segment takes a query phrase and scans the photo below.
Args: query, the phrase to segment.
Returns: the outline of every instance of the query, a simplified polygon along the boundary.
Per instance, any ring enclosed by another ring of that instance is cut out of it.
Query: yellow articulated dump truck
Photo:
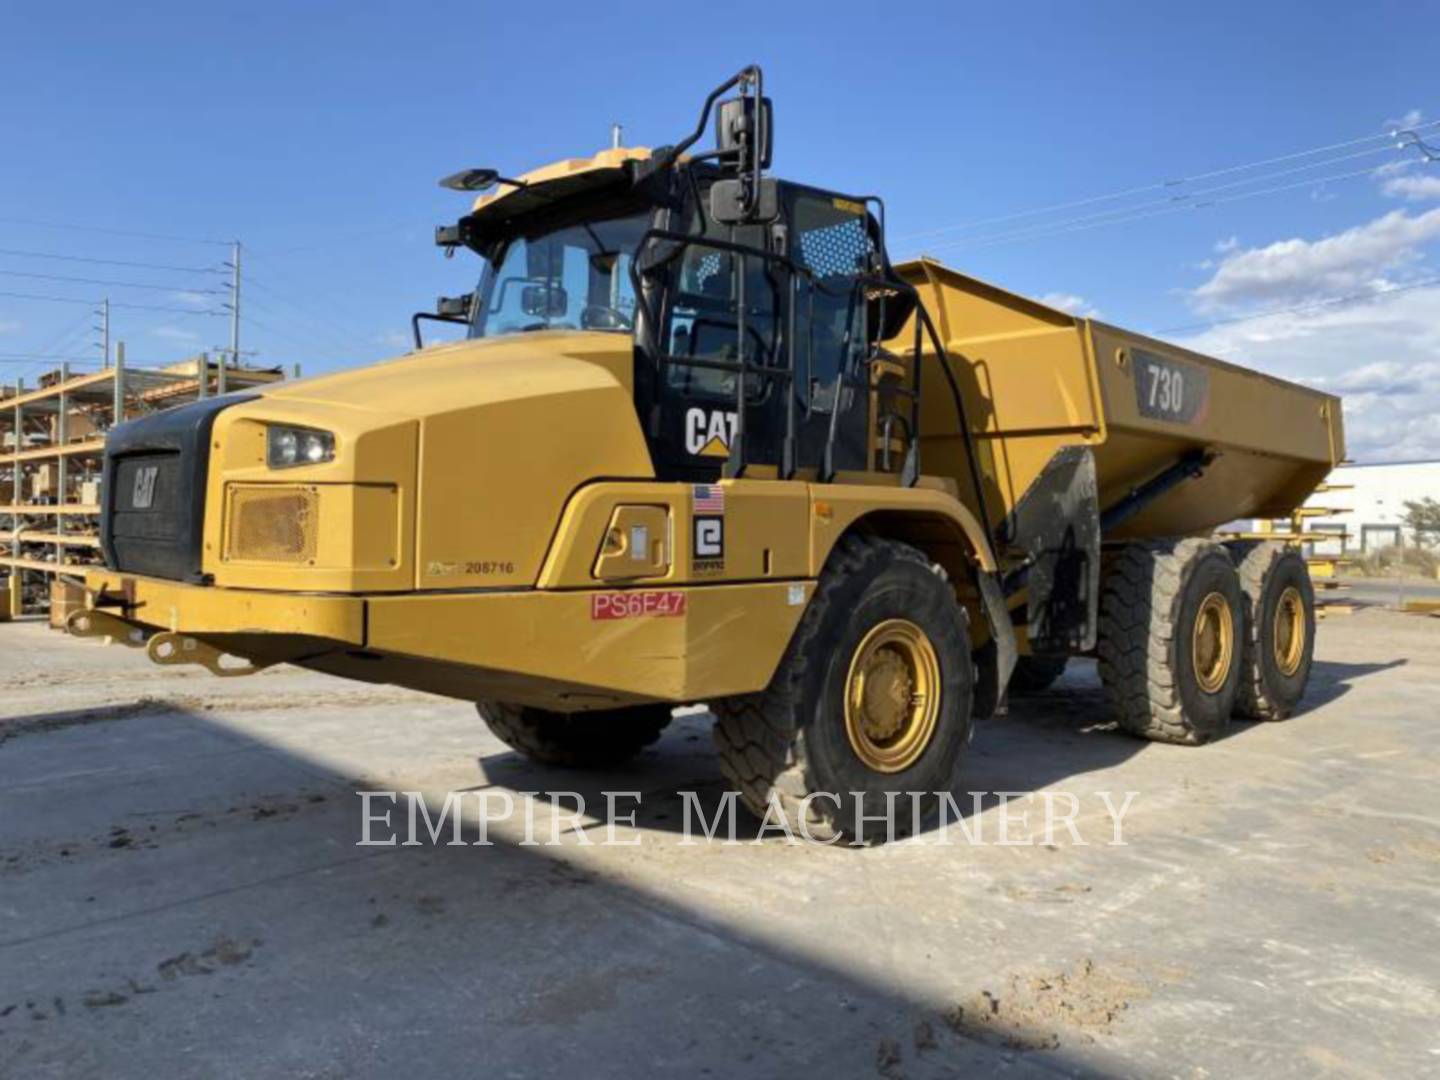
[[[211,399],[118,426],[107,440],[102,536],[107,568],[86,575],[87,603],[69,629],[144,647],[152,659],[240,675],[277,662],[471,700],[497,736],[532,759],[567,767],[615,764],[655,740],[678,704],[709,703],[722,770],[754,811],[778,810],[812,836],[859,835],[893,792],[922,792],[926,808],[957,787],[973,724],[1013,694],[1049,684],[1071,656],[1095,656],[1119,726],[1141,738],[1203,744],[1237,715],[1283,719],[1303,698],[1316,626],[1306,566],[1293,549],[1207,539],[1222,522],[1288,514],[1344,455],[1337,399],[1010,294],[927,260],[890,264],[882,200],[768,176],[774,122],[759,69],[748,68],[709,94],[694,132],[669,148],[610,150],[510,177],[470,168],[442,182],[475,195],[471,211],[436,233],[440,246],[479,257],[479,287],[415,318],[416,352],[383,364]],[[424,319],[464,325],[464,340],[421,347]],[[714,118],[715,147],[696,149]]]

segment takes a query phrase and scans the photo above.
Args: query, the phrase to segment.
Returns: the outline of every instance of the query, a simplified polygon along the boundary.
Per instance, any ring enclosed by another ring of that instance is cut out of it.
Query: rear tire
[[[1290,717],[1303,697],[1312,665],[1315,630],[1315,604],[1313,587],[1305,561],[1298,551],[1275,542],[1253,542],[1231,545],[1245,601],[1245,621],[1242,672],[1236,706],[1236,715],[1259,720],[1282,720]]]
[[[1037,656],[1019,656],[1009,684],[1009,691],[1012,696],[1023,696],[1040,693],[1048,689],[1056,682],[1066,669],[1069,657]]]
[[[509,746],[531,760],[547,765],[571,768],[605,768],[622,764],[656,741],[672,718],[672,706],[663,704],[644,705],[621,709],[567,714],[482,700],[476,703],[477,711],[492,732]]]
[[[958,783],[963,754],[970,735],[975,675],[965,617],[943,571],[915,547],[875,537],[852,535],[842,539],[827,564],[811,602],[766,691],[712,703],[721,769],[751,811],[764,820],[773,797],[791,832],[824,842],[846,836],[861,842],[905,836],[932,817],[941,802],[935,793],[952,791]],[[923,792],[917,813],[909,798],[886,798],[893,792]],[[856,824],[857,809],[876,820]]]
[[[1239,689],[1243,624],[1243,599],[1236,570],[1225,546],[1202,538],[1129,544],[1114,559],[1107,573],[1101,600],[1099,671],[1111,708],[1120,726],[1131,734],[1156,741],[1193,745],[1207,742],[1226,730]]]

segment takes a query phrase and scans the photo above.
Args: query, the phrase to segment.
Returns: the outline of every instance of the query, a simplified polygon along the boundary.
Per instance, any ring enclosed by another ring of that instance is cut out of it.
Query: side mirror
[[[521,307],[524,314],[534,317],[553,318],[565,315],[568,309],[568,295],[563,287],[556,285],[528,285],[521,290]]]
[[[756,140],[762,140],[759,150],[759,168],[768,169],[771,163],[773,140],[773,113],[770,97],[760,98],[760,116],[756,115],[756,98],[751,95],[720,101],[716,113],[716,145],[722,161],[748,168],[752,162],[740,160],[742,141],[754,146]]]
[[[716,180],[710,188],[710,216],[716,223],[731,225],[750,223],[766,223],[774,221],[779,217],[778,183],[773,178],[763,178],[759,181],[755,195],[755,204],[747,211],[743,203],[745,189],[744,180],[736,178]]]
[[[441,297],[437,298],[436,314],[442,318],[468,320],[475,293],[468,293],[455,297]]]

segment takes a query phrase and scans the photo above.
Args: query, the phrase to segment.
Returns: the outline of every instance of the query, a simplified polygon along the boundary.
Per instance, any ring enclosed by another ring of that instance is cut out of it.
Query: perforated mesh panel
[[[850,217],[838,223],[798,233],[800,261],[822,278],[851,275],[863,272],[871,249],[871,242],[860,217]]]
[[[711,251],[701,256],[695,265],[693,286],[696,291],[705,292],[709,286],[709,279],[719,272],[721,268],[721,258],[720,253]]]
[[[290,563],[304,563],[315,559],[318,531],[318,497],[314,489],[306,487],[279,487],[268,485],[234,485],[229,490],[228,520],[225,557],[233,560]]]

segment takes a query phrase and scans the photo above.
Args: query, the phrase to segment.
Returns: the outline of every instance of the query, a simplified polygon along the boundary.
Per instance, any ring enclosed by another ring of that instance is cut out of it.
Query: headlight
[[[333,433],[307,428],[272,425],[267,428],[267,462],[270,468],[284,468],[322,463],[333,460],[335,455],[335,439]]]

